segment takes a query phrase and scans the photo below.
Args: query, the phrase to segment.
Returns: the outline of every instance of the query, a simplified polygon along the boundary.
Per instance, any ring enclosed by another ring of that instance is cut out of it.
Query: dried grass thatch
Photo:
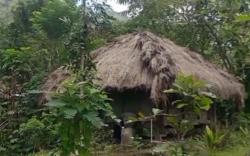
[[[57,69],[49,75],[49,76],[46,80],[46,81],[42,87],[41,90],[42,94],[43,92],[42,96],[40,96],[39,102],[40,104],[45,102],[49,100],[50,100],[50,95],[58,89],[62,87],[62,82],[71,76],[71,71],[66,67],[63,66]]]
[[[170,40],[161,38],[149,32],[142,32],[138,33],[135,33],[124,35],[115,39],[115,40],[107,45],[92,52],[92,58],[96,64],[97,74],[97,79],[96,83],[107,89],[114,89],[120,91],[127,89],[141,89],[150,91],[151,98],[156,103],[160,103],[165,102],[167,97],[163,92],[163,90],[168,88],[174,83],[177,72],[181,72],[187,75],[191,74],[211,85],[210,91],[224,99],[232,99],[237,103],[239,107],[242,107],[244,103],[245,93],[244,87],[234,76],[210,63],[207,61],[200,55],[186,48],[178,46]],[[58,83],[68,76],[69,72],[59,69],[51,74],[44,86],[42,90],[51,91],[57,87],[58,87]],[[58,74],[62,72],[60,75],[55,77],[55,73]]]
[[[178,72],[181,72],[187,75],[191,74],[211,85],[210,91],[224,99],[233,99],[239,106],[243,106],[245,95],[244,86],[232,75],[207,61],[200,55],[186,48],[178,46],[170,40],[161,38],[149,32],[143,32],[139,33],[134,33],[125,35],[115,39],[112,43],[96,50],[91,54],[96,64],[97,72],[97,77],[101,79],[97,82],[105,88],[113,88],[119,90],[138,88],[150,90],[152,99],[156,102],[164,101],[166,95],[161,92],[172,85]]]

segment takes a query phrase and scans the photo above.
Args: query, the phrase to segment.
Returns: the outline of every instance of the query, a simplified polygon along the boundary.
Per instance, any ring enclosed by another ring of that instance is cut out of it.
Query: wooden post
[[[214,106],[214,124],[216,130],[217,128],[217,112],[216,103]]]
[[[124,145],[131,145],[133,141],[133,129],[130,127],[122,127],[121,138],[121,144]]]

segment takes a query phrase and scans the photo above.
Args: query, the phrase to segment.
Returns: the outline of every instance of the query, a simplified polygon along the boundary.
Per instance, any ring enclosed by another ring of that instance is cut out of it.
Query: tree
[[[105,42],[104,33],[108,33],[111,26],[111,20],[105,12],[101,4],[94,3],[88,7],[87,15],[88,23],[81,18],[81,8],[72,1],[68,0],[27,0],[23,1],[19,1],[13,9],[13,21],[5,26],[0,28],[1,33],[0,44],[0,72],[0,111],[1,115],[0,122],[0,153],[7,155],[26,155],[37,150],[54,148],[60,145],[57,144],[58,136],[46,143],[47,138],[41,139],[35,137],[40,137],[52,129],[55,130],[56,123],[61,123],[65,124],[67,119],[63,122],[57,118],[53,118],[52,122],[44,122],[55,116],[60,117],[60,113],[53,113],[53,111],[60,111],[53,108],[52,114],[48,109],[38,105],[38,96],[30,90],[39,90],[46,74],[58,67],[67,64],[74,64],[74,70],[78,75],[77,81],[74,82],[74,87],[67,90],[73,90],[80,94],[78,83],[83,81],[87,82],[82,91],[83,94],[89,97],[88,99],[81,98],[77,95],[68,96],[69,99],[78,98],[77,102],[81,105],[89,100],[91,108],[84,108],[86,112],[82,112],[69,101],[61,100],[67,103],[67,108],[71,107],[78,111],[80,115],[87,115],[78,120],[79,115],[73,118],[69,121],[76,122],[86,122],[86,126],[93,130],[95,126],[91,123],[91,120],[99,119],[98,113],[107,106],[107,112],[110,109],[106,103],[106,95],[90,81],[94,76],[94,66],[90,59],[89,54],[90,51]],[[82,53],[85,58],[84,63],[84,71],[79,72],[80,62],[76,61]],[[37,129],[43,133],[36,134],[29,133],[30,129]],[[89,142],[87,132],[77,131],[85,135],[86,146]],[[87,35],[81,32],[86,31],[85,23],[89,24],[87,29],[92,31]],[[36,125],[44,125],[39,127],[29,127],[33,123]],[[75,143],[69,149],[76,149]],[[80,72],[84,79],[79,79]],[[101,102],[97,100],[104,100],[105,104]],[[87,112],[90,112],[90,117],[88,118]],[[31,120],[32,116],[38,120]],[[24,143],[29,139],[31,143]],[[66,147],[61,144],[63,148],[67,151]],[[92,91],[97,89],[98,93]],[[62,98],[60,94],[57,99]],[[63,143],[68,142],[62,139]],[[83,50],[78,48],[83,46]],[[83,150],[87,151],[89,149],[85,148]],[[95,99],[91,97],[95,95]],[[80,55],[72,53],[75,52]],[[25,128],[27,125],[29,129]],[[76,142],[80,140],[75,139]]]
[[[1,1],[0,2],[0,13],[1,11],[0,20],[0,25],[6,25],[10,23],[13,19],[13,14],[11,13],[11,9],[13,5],[18,1],[16,0],[3,0]]]
[[[50,107],[56,108],[56,115],[57,121],[60,125],[59,129],[59,133],[61,141],[60,146],[62,154],[63,155],[67,156],[71,154],[77,154],[84,156],[90,155],[90,151],[89,151],[93,129],[102,127],[104,124],[99,116],[99,111],[111,118],[112,114],[111,107],[107,101],[108,100],[107,95],[91,83],[87,81],[76,84],[76,79],[72,78],[64,83],[65,89],[64,93],[58,93],[54,100],[53,100],[46,104]]]
[[[132,29],[150,29],[150,30],[165,36],[185,46],[192,48],[206,57],[212,59],[218,64],[220,64],[232,72],[237,73],[237,69],[241,68],[237,62],[238,57],[246,56],[247,49],[245,43],[241,41],[243,34],[237,31],[243,29],[237,24],[235,24],[235,15],[249,12],[249,3],[246,1],[228,1],[224,3],[216,2],[211,0],[205,1],[206,0],[190,1],[181,0],[175,1],[168,1],[164,0],[152,1],[144,0],[138,1],[122,0],[118,2],[131,4],[129,12],[136,10],[138,15],[131,21]]]
[[[57,40],[70,31],[72,25],[76,20],[78,18],[76,4],[75,6],[73,2],[71,3],[67,1],[63,0],[52,0],[48,1],[44,7],[42,7],[40,11],[37,11],[33,12],[33,16],[31,20],[34,26],[38,29],[40,29],[45,32],[50,40]]]

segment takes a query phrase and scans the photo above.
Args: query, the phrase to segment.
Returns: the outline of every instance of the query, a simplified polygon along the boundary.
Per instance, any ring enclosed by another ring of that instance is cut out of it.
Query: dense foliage
[[[102,126],[101,121],[98,116],[100,110],[104,116],[106,111],[111,115],[111,109],[107,103],[106,95],[92,84],[94,69],[93,64],[89,58],[89,51],[103,44],[107,38],[103,37],[111,30],[111,23],[114,19],[107,15],[104,9],[109,7],[94,2],[85,7],[79,6],[74,1],[64,0],[26,0],[13,4],[12,13],[12,22],[1,25],[0,52],[1,65],[0,70],[1,119],[0,117],[1,124],[0,133],[1,139],[0,153],[4,155],[24,155],[44,149],[60,149],[66,155],[77,152],[82,153],[79,147],[83,146],[82,142],[84,139],[85,152],[88,151],[88,146],[93,126],[98,127]],[[66,85],[67,91],[55,97],[68,105],[64,106],[69,116],[65,116],[65,120],[61,120],[60,112],[65,112],[65,110],[52,111],[55,109],[49,107],[41,106],[37,103],[40,95],[35,90],[40,90],[40,87],[48,73],[65,64],[72,65],[74,72],[79,73],[76,80],[70,85]],[[80,86],[76,85],[80,82],[87,82]],[[85,94],[83,99],[78,96],[81,94]],[[75,131],[69,134],[65,132],[73,130]],[[79,104],[73,107],[72,102]],[[80,65],[81,60],[84,60],[84,64]],[[82,66],[81,72],[78,72],[80,66]],[[82,131],[83,125],[87,130]],[[78,129],[75,123],[79,123]],[[72,139],[74,134],[75,139]]]
[[[250,0],[228,0],[224,1],[204,0],[116,0],[122,4],[127,4],[130,9],[121,14],[115,13],[105,2],[101,3],[94,0],[83,0],[81,4],[78,0],[0,0],[0,122],[0,155],[26,155],[38,152],[42,150],[49,150],[53,153],[60,152],[65,155],[76,153],[84,155],[89,152],[92,131],[104,125],[102,120],[112,115],[106,94],[92,82],[95,72],[95,67],[89,56],[90,51],[99,47],[114,37],[129,32],[147,30],[169,38],[177,43],[195,50],[211,61],[237,75],[245,84],[248,94],[250,95],[250,14]],[[211,95],[199,92],[205,84],[191,77],[185,78],[181,77],[174,88],[167,92],[177,92],[181,94],[185,93],[185,98],[175,102],[179,109],[192,107],[198,115],[201,110],[208,110],[212,104]],[[36,94],[48,73],[63,65],[69,65],[77,76],[65,82],[64,91],[56,93],[52,101],[47,104],[49,107],[38,105],[39,94]],[[221,113],[221,118],[229,120],[235,120],[237,125],[233,129],[237,131],[236,136],[230,136],[232,141],[234,137],[249,137],[249,115],[241,114],[238,118],[234,117],[228,101],[222,101],[220,107],[226,113]],[[218,149],[226,137],[219,134],[207,127],[203,138],[199,138],[206,148]],[[183,153],[185,147],[177,145],[166,145],[176,153]],[[235,139],[239,145],[250,145],[246,140]],[[250,111],[249,100],[246,100],[246,107],[245,112]]]
[[[54,113],[56,115],[55,119],[59,125],[59,133],[61,140],[61,154],[66,156],[72,154],[78,153],[81,155],[89,155],[90,153],[89,149],[90,147],[92,132],[95,128],[101,128],[104,124],[98,114],[100,111],[104,115],[103,118],[107,115],[108,117],[112,117],[111,106],[107,102],[108,100],[107,95],[97,88],[93,86],[90,82],[82,82],[75,84],[74,78],[65,82],[65,87],[63,93],[57,93],[54,100],[50,101],[47,105],[48,106],[56,109]]]
[[[186,76],[182,74],[178,74],[177,77],[172,89],[170,89],[163,92],[168,93],[175,93],[181,95],[179,96],[183,96],[180,99],[173,101],[173,104],[176,105],[177,108],[180,109],[187,107],[191,108],[192,110],[198,114],[203,110],[206,111],[208,111],[213,103],[210,97],[214,97],[214,95],[208,92],[205,92],[206,84],[206,83],[202,81],[191,75],[187,76]]]

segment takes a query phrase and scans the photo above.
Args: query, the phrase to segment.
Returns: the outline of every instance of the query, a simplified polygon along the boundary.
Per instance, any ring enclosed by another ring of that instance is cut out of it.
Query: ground
[[[139,150],[137,149],[133,149],[133,147],[127,147],[116,145],[107,145],[104,151],[99,151],[93,152],[93,156],[167,156],[169,155],[163,154],[152,154],[154,150],[154,147],[152,147],[148,149],[143,149]],[[250,146],[246,147],[248,146],[236,145],[238,146],[235,146],[221,150],[219,150],[212,154],[208,154],[207,152],[201,152],[198,154],[191,154],[190,156],[246,156],[250,156]],[[32,156],[47,156],[49,155],[47,151],[43,151],[35,154]],[[184,155],[179,155],[176,152],[177,156],[184,156]],[[176,156],[176,155],[171,155],[168,156]],[[186,156],[188,156],[190,155],[185,155]]]

